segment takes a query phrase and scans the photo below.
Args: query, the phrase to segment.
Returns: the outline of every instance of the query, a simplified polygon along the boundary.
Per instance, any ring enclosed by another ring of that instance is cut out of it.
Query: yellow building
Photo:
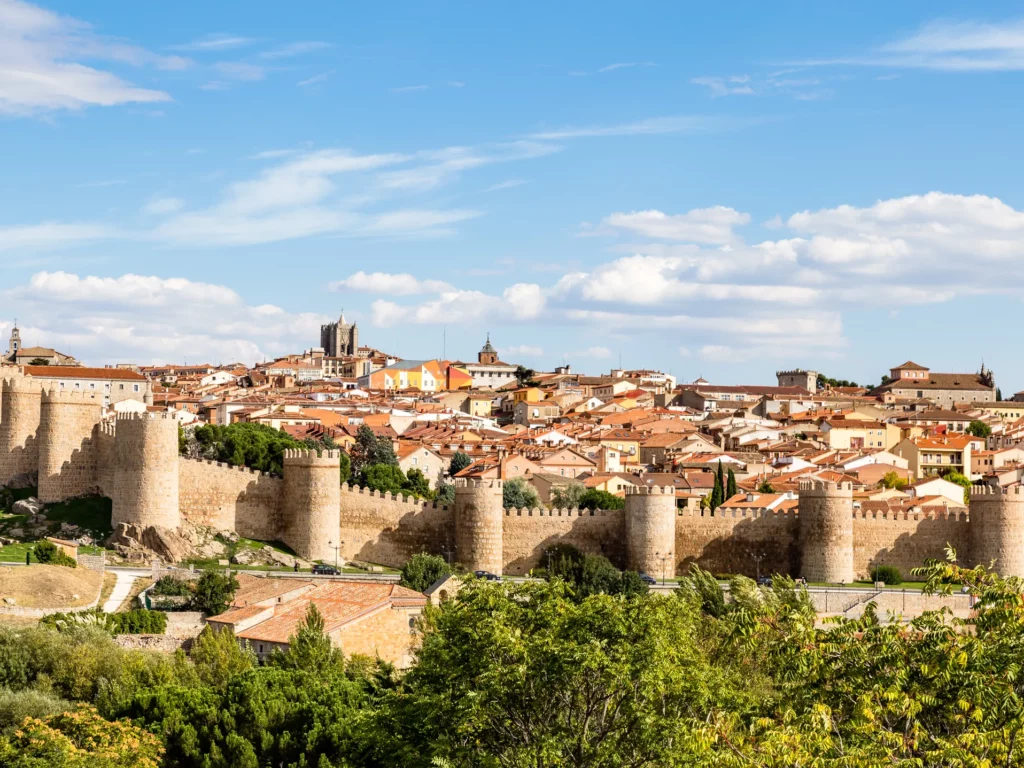
[[[879,449],[888,450],[900,442],[901,436],[900,428],[892,424],[874,421],[864,421],[849,419],[830,419],[822,422],[820,428],[822,437],[829,448],[845,450],[850,449]]]
[[[513,403],[528,402],[532,403],[541,401],[545,399],[545,393],[539,387],[524,387],[513,392]]]

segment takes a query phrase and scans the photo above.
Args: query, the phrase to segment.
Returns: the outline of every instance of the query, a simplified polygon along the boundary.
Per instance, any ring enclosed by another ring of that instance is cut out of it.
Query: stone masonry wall
[[[1024,577],[1024,495],[1020,487],[1010,488],[1004,494],[1001,489],[984,486],[974,486],[970,498],[972,546],[972,560],[987,567],[994,561],[996,571],[1002,575]]]
[[[181,517],[179,507],[177,421],[168,415],[126,414],[118,417],[116,423],[114,472],[109,495],[113,503],[112,522],[115,527],[122,522],[146,527],[155,525],[173,529],[179,526]]]
[[[455,496],[455,546],[454,559],[471,571],[482,570],[501,575],[504,566],[503,545],[503,525],[504,513],[502,500],[503,492],[501,480],[466,480],[456,477]]]
[[[401,670],[412,665],[414,648],[418,645],[419,637],[415,624],[421,611],[420,607],[385,607],[347,624],[331,636],[332,643],[341,649],[347,656],[357,654],[385,660],[394,664]]]
[[[38,494],[41,501],[49,503],[93,493],[97,490],[96,457],[102,401],[95,393],[61,391],[53,388],[42,393],[39,433],[39,463]]]
[[[911,569],[922,566],[928,558],[943,559],[947,543],[955,548],[962,562],[969,562],[970,531],[967,512],[952,512],[935,516],[920,514],[897,513],[873,514],[856,510],[853,515],[853,537],[854,547],[853,566],[855,579],[867,579],[872,568],[878,565],[892,565],[898,568],[905,579],[911,578]]]
[[[735,512],[725,513],[720,510],[713,516],[706,510],[677,510],[676,523],[676,557],[679,574],[685,574],[692,562],[715,574],[740,574],[754,577],[757,572],[756,557],[760,557],[760,574],[780,573],[798,574],[800,569],[799,534],[799,519],[796,513],[776,512],[742,514]]]
[[[555,544],[569,544],[588,554],[603,555],[621,568],[625,563],[625,531],[623,510],[597,511],[571,509],[556,510],[540,509],[508,509],[504,511],[503,540],[504,574],[509,575],[525,575],[533,568],[544,565],[544,551]]]
[[[37,472],[39,460],[38,431],[40,421],[41,389],[37,383],[21,376],[3,380],[0,386],[3,395],[0,404],[0,485],[20,474]]]
[[[347,559],[360,560],[400,568],[412,555],[422,552],[441,555],[453,550],[453,508],[408,497],[373,491],[347,485],[341,487],[340,524],[341,555]]]
[[[283,479],[268,474],[206,460],[195,460],[179,457],[179,500],[182,516],[193,522],[226,531],[234,531],[246,538],[268,541],[279,539],[281,522],[281,501],[283,493]]]
[[[672,575],[676,567],[676,542],[675,538],[676,512],[674,488],[641,487],[627,489],[625,504],[625,535],[627,551],[626,565],[630,569],[653,576]]]
[[[319,456],[316,451],[288,449],[283,456],[284,475],[282,540],[304,559],[330,559],[336,551],[333,546],[339,545],[340,515],[340,451],[325,451]]]
[[[799,574],[811,582],[848,583],[854,579],[852,518],[853,514],[852,487],[849,483],[837,483],[810,480],[799,482],[800,505],[801,565]]]

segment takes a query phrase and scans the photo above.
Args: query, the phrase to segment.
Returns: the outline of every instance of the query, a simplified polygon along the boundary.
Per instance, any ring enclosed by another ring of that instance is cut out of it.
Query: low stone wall
[[[183,638],[166,635],[142,634],[135,635],[125,634],[115,636],[114,641],[117,645],[125,649],[142,650],[148,650],[172,653],[181,648],[187,651],[191,646],[193,638]]]

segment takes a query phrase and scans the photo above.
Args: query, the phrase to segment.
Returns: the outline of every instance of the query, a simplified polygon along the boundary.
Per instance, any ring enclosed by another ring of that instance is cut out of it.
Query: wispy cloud
[[[521,179],[510,179],[491,185],[484,190],[487,192],[492,192],[516,187],[524,185],[528,182]]]
[[[465,82],[461,81],[456,81],[448,81],[447,84],[450,87],[457,88],[461,88],[465,86]]]
[[[679,115],[665,117],[651,118],[629,123],[611,125],[567,126],[562,128],[542,131],[529,134],[529,138],[539,140],[558,140],[578,138],[633,135],[647,135],[681,133],[702,133],[717,130],[728,126],[728,120],[719,117],[702,115]]]
[[[212,33],[186,43],[170,46],[168,50],[197,52],[220,51],[234,49],[248,46],[254,43],[255,39],[227,33]]]
[[[259,58],[270,60],[293,57],[333,47],[330,43],[319,41],[301,41],[280,46],[260,53]]]
[[[333,70],[329,71],[323,72],[302,80],[298,81],[296,85],[303,88],[319,84],[327,81],[333,74]]]
[[[394,93],[402,93],[422,91],[428,90],[431,86],[424,84],[417,85],[411,85],[391,88],[390,91]]]
[[[123,179],[110,179],[108,180],[103,180],[91,182],[86,182],[75,185],[79,188],[99,188],[120,185],[127,183],[127,181]]]
[[[604,73],[626,68],[643,67],[651,67],[656,66],[655,62],[647,61],[645,62],[620,62],[611,64],[597,69],[598,73]]]
[[[707,76],[691,78],[689,83],[707,87],[714,97],[730,95],[751,95],[755,92],[750,84],[750,75],[741,75],[737,76]]]
[[[821,75],[809,76],[787,76],[806,71],[801,68],[789,68],[762,75],[753,76],[748,74],[723,76],[706,76],[691,78],[690,84],[706,87],[713,98],[729,96],[774,95],[785,95],[801,101],[818,100],[831,97],[834,93],[828,83],[842,78]]]
[[[0,0],[0,115],[24,116],[60,110],[78,110],[91,106],[109,106],[130,103],[146,103],[170,101],[172,97],[164,91],[139,87],[109,72],[82,64],[84,60],[114,61],[138,67],[149,66],[165,70],[181,70],[192,63],[179,56],[159,56],[139,47],[102,37],[94,33],[88,24],[74,18],[60,15],[20,0]]]
[[[267,71],[266,67],[246,62],[236,61],[238,62],[217,62],[212,67],[223,77],[240,81],[258,81],[264,79]]]
[[[299,150],[293,149],[273,149],[271,150],[265,150],[249,156],[249,159],[259,160],[274,159],[293,155]]]

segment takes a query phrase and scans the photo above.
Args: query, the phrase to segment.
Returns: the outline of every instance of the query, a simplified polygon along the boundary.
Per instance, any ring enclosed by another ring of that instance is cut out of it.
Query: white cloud
[[[335,291],[350,290],[371,293],[400,296],[429,293],[438,293],[453,290],[451,285],[442,281],[434,280],[421,280],[408,273],[393,274],[380,272],[368,273],[360,271],[344,279],[331,283],[329,289]]]
[[[650,135],[684,133],[705,133],[723,129],[730,125],[730,121],[712,116],[696,115],[681,115],[667,117],[651,118],[630,123],[602,126],[568,126],[563,128],[533,132],[528,138],[539,140],[561,140],[579,138],[636,135]]]
[[[47,250],[77,246],[85,243],[112,239],[122,235],[112,227],[101,225],[52,222],[46,222],[37,225],[6,227],[0,227],[0,251],[29,250]]]
[[[34,343],[52,346],[94,364],[130,361],[143,364],[184,361],[217,363],[238,360],[251,363],[309,345],[327,318],[311,313],[292,313],[272,305],[250,305],[230,287],[182,279],[128,274],[114,277],[84,276],[63,272],[41,272],[32,276],[28,283],[3,292],[4,303],[22,316],[33,318],[33,324],[22,328],[23,336]]]
[[[712,96],[717,97],[729,95],[752,95],[754,90],[750,83],[751,78],[748,74],[739,76],[706,76],[691,78],[691,84],[704,86],[708,88]]]
[[[684,214],[669,215],[657,210],[636,211],[628,213],[613,213],[602,220],[602,225],[609,228],[624,229],[654,239],[684,240],[689,242],[719,244],[727,244],[737,239],[732,229],[750,223],[750,215],[724,206],[716,206],[709,208],[692,210]]]
[[[371,306],[372,323],[379,327],[390,327],[404,323],[432,325],[481,322],[490,319],[508,322],[534,320],[543,312],[546,301],[543,291],[539,285],[518,283],[505,288],[500,296],[489,295],[479,291],[452,288],[441,292],[435,297],[417,305],[404,306],[385,300],[374,301]]]
[[[272,60],[298,56],[333,47],[330,43],[319,41],[301,41],[277,47],[261,53],[258,56],[263,59]]]
[[[611,359],[615,354],[609,348],[602,346],[591,346],[586,348],[565,353],[565,357],[573,358]]]
[[[654,62],[646,61],[648,62],[623,62],[615,63],[599,68],[597,73],[605,73],[621,69],[639,67],[650,67],[655,66]]]
[[[267,71],[266,67],[246,62],[236,61],[234,62],[218,62],[213,65],[214,70],[223,77],[234,80],[245,82],[249,82],[258,81],[264,79]]]
[[[0,94],[0,114],[20,116],[65,109],[78,110],[91,106],[110,106],[128,103],[148,103],[170,101],[170,95],[163,91],[135,86],[110,72],[84,65],[83,60],[117,61],[135,66],[153,66],[160,69],[183,69],[189,65],[188,60],[178,56],[159,56],[137,47],[106,39],[94,34],[88,25],[74,18],[63,16],[20,0],[0,0]]]
[[[226,33],[213,33],[186,43],[168,47],[170,50],[204,52],[228,50],[248,46],[254,43],[254,39]]]
[[[161,215],[175,213],[184,207],[185,203],[179,198],[169,197],[151,199],[146,205],[144,209],[146,213]]]
[[[296,85],[303,88],[322,83],[328,80],[333,73],[333,71],[329,71],[325,72],[322,72],[305,79],[298,81]]]
[[[419,84],[417,85],[413,85],[397,87],[394,87],[389,90],[394,93],[403,93],[423,91],[428,90],[431,86],[423,84]]]
[[[521,179],[509,179],[492,185],[483,190],[486,192],[493,192],[525,185],[527,182]]]
[[[541,347],[528,345],[516,345],[498,348],[498,352],[502,357],[510,360],[517,357],[540,357],[545,353]]]

